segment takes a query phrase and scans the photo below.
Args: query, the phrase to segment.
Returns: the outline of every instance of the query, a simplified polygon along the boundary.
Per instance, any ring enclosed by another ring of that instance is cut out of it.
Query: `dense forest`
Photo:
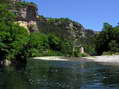
[[[82,25],[77,22],[71,20],[67,18],[47,18],[43,16],[40,16],[39,15],[37,25],[38,23],[39,32],[31,32],[30,35],[27,31],[27,29],[21,26],[17,23],[16,24],[16,19],[17,15],[15,14],[10,10],[11,6],[12,6],[10,0],[8,3],[8,0],[0,1],[0,58],[1,64],[6,60],[10,60],[14,63],[18,62],[18,63],[22,62],[26,62],[26,59],[30,57],[43,56],[76,56],[76,57],[80,56],[99,55],[105,55],[118,54],[119,50],[119,27],[118,25],[114,27],[111,25],[107,23],[104,23],[104,25],[102,31],[98,32],[88,29],[85,29]],[[80,47],[84,47],[85,52],[84,54],[80,53],[79,49]],[[23,6],[23,3],[27,3],[26,2],[22,2],[22,4]],[[72,50],[75,48],[76,46],[76,50]]]
[[[104,23],[103,29],[100,33],[96,35],[95,43],[96,47],[95,48],[98,55],[99,55],[106,54],[104,55],[111,54],[118,54],[119,50],[119,26],[118,25],[114,27],[108,23]]]

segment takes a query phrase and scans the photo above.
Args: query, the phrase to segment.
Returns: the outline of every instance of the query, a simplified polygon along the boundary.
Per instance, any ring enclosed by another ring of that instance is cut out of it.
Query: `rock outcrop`
[[[80,24],[69,19],[65,18],[61,18],[57,19],[53,18],[47,18],[40,16],[39,19],[38,23],[39,31],[43,33],[47,34],[51,33],[56,35],[66,40],[71,40],[75,46],[79,45],[77,46],[81,45],[81,39],[83,38],[84,34],[84,27]]]
[[[65,40],[71,40],[75,46],[80,45],[81,45],[81,41],[84,35],[84,27],[80,24],[76,22],[66,18],[58,18],[60,19],[52,18],[47,18],[40,16],[38,16],[37,9],[37,5],[33,3],[25,2],[15,0],[14,9],[12,9],[13,11],[17,16],[17,18],[16,19],[19,24],[20,25],[26,28],[29,33],[32,32],[41,32],[47,34],[52,33],[50,34],[54,34],[64,39]]]
[[[33,3],[25,2],[20,1],[22,0],[15,0],[14,3],[15,1],[14,5],[15,6],[11,9],[13,13],[15,13],[17,15],[16,19],[20,26],[22,26],[26,28],[29,32],[29,33],[32,32],[38,32],[39,31],[37,25],[37,14],[38,16],[37,11],[37,5]]]
[[[90,30],[85,30],[85,29],[81,24],[66,18],[47,18],[42,16],[38,16],[37,9],[37,5],[33,3],[25,2],[20,1],[22,0],[15,0],[15,4],[14,5],[15,9],[12,9],[13,11],[17,16],[17,18],[16,19],[20,26],[22,26],[26,28],[29,34],[32,32],[39,32],[47,34],[54,34],[65,40],[68,40],[72,42],[75,47],[82,47],[86,40],[88,41],[86,42],[91,42],[87,40],[89,36],[87,34],[89,33],[90,36],[90,32],[92,34]]]

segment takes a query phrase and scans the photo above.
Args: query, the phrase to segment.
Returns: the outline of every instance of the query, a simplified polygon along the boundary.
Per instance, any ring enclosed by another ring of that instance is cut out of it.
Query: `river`
[[[37,60],[29,59],[25,69],[19,70],[17,68],[17,70],[11,67],[0,69],[0,89],[119,89],[119,66],[117,65],[104,65],[97,63],[93,62],[77,61],[59,61]]]

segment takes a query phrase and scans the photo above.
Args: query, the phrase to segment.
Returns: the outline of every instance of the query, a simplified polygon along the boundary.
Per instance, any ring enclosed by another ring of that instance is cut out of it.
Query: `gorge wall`
[[[37,11],[37,5],[33,3],[26,2],[16,1],[16,4],[15,2],[13,9],[12,7],[12,12],[16,14],[17,18],[16,16],[16,21],[17,21],[19,25],[24,27],[28,30],[29,34],[31,32],[38,32],[39,30],[38,31],[37,20],[37,14],[38,16]]]
[[[29,33],[34,32],[40,32],[46,34],[53,34],[65,40],[70,40],[73,44],[75,46],[81,47],[85,43],[86,39],[88,43],[88,36],[93,34],[86,35],[88,34],[84,27],[79,23],[71,20],[67,18],[47,18],[43,16],[39,16],[37,11],[38,9],[37,10],[37,5],[33,3],[18,1],[18,2],[16,1],[15,5],[15,9],[13,9],[13,12],[17,14],[17,18],[16,19],[17,21],[20,25],[25,27]]]
[[[84,29],[84,27],[80,24],[76,22],[66,18],[58,18],[60,19],[56,18],[46,18],[42,16],[39,16],[38,27],[39,27],[39,31],[46,34],[52,33],[50,34],[55,34],[55,35],[60,37],[66,40],[71,40],[75,46],[78,45],[82,44],[81,43],[81,39],[85,36]]]

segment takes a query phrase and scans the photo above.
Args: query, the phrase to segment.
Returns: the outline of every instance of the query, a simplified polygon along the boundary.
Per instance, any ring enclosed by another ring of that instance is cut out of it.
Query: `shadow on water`
[[[25,75],[24,71],[22,71],[18,70],[18,71],[12,67],[5,67],[1,70],[3,71],[0,71],[0,89],[34,89],[32,88],[31,87],[28,81],[26,80],[28,80],[26,75]]]
[[[101,64],[96,63],[92,62],[78,61],[68,61],[70,62],[64,61],[51,61],[35,60],[29,59],[26,67],[25,70],[16,70],[13,68],[6,68],[2,71],[0,71],[0,77],[1,75],[0,82],[0,89],[119,89],[119,79],[118,81],[119,75],[119,70],[118,66],[101,65]]]

